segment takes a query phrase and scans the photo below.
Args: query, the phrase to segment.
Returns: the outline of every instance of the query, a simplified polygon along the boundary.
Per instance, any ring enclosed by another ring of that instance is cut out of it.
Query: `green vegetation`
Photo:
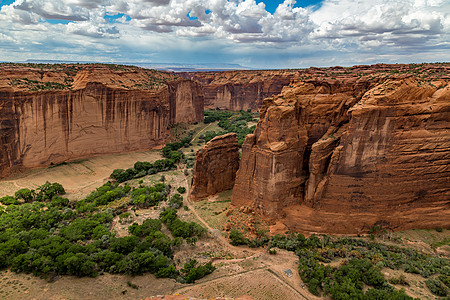
[[[58,90],[65,90],[69,89],[70,90],[72,89],[72,85],[73,79],[71,78],[67,78],[64,83],[52,82],[42,82],[25,78],[20,78],[18,79],[13,79],[10,83],[11,86],[18,87],[26,88],[33,91],[37,91]]]
[[[187,148],[188,147],[192,145],[191,142],[193,138],[194,132],[195,131],[190,131],[188,135],[187,136],[182,138],[180,141],[171,143],[167,143],[163,149],[162,150],[162,155],[167,158],[170,159],[175,162],[179,162],[180,160],[184,158],[184,156],[183,152],[179,150],[183,147]]]
[[[190,238],[195,237],[199,237],[203,235],[207,230],[195,222],[185,222],[178,219],[177,213],[176,209],[170,208],[169,209],[165,209],[161,212],[160,216],[160,220],[164,223],[171,232],[174,237]]]
[[[133,179],[140,178],[149,175],[155,174],[159,172],[168,171],[176,168],[175,163],[176,161],[172,159],[162,159],[154,162],[153,164],[149,162],[141,162],[139,161],[135,163],[133,168],[128,168],[127,170],[121,169],[115,169],[110,176],[113,180],[114,179],[119,183],[121,183]]]
[[[235,229],[234,229],[230,231],[229,237],[231,241],[231,244],[236,246],[239,245],[244,245],[248,244],[248,239],[245,238],[242,232],[239,231]]]
[[[378,243],[362,239],[345,237],[346,238],[313,235],[306,239],[302,234],[276,235],[269,241],[262,233],[256,240],[245,238],[243,234],[236,230],[231,230],[229,237],[233,245],[240,245],[259,246],[268,243],[268,252],[276,255],[275,247],[295,252],[299,259],[298,271],[302,279],[307,285],[309,291],[315,295],[329,295],[333,299],[413,299],[405,294],[404,290],[397,290],[389,284],[409,285],[405,277],[390,278],[389,283],[381,273],[381,268],[385,267],[396,270],[400,269],[407,273],[413,273],[418,274],[427,279],[426,284],[432,293],[438,296],[449,296],[448,287],[450,283],[450,262],[446,259],[420,253],[412,249]],[[336,259],[344,259],[340,266],[334,267],[327,265]],[[381,232],[383,228],[374,228],[373,233]]]
[[[435,278],[431,278],[425,281],[425,282],[427,286],[434,295],[445,297],[445,296],[449,295],[449,291],[448,290],[445,286],[439,279]]]
[[[238,112],[215,110],[207,110],[203,113],[205,114],[204,123],[208,124],[217,121],[219,121],[218,125],[225,131],[219,132],[209,131],[199,137],[206,142],[207,142],[216,136],[221,135],[227,133],[234,132],[237,134],[239,147],[241,147],[245,139],[246,135],[253,133],[256,127],[256,125],[249,127],[248,128],[247,123],[253,121],[253,116],[251,112],[242,110]]]
[[[192,237],[199,238],[205,232],[204,228],[193,222],[187,223],[178,219],[175,210],[169,209],[162,212],[160,219],[147,219],[140,225],[133,223],[128,229],[130,236],[117,237],[110,230],[113,219],[118,214],[120,219],[130,218],[129,205],[142,206],[151,206],[165,200],[171,187],[161,183],[148,187],[132,188],[128,185],[108,182],[94,191],[82,201],[72,202],[60,196],[65,190],[59,183],[47,183],[34,190],[23,189],[16,192],[15,197],[9,196],[1,198],[6,207],[0,207],[0,269],[9,268],[15,272],[24,272],[51,278],[57,275],[96,276],[104,272],[136,275],[149,272],[161,277],[181,278],[179,281],[192,282],[212,272],[214,268],[209,264],[198,266],[185,267],[180,274],[173,261],[173,255],[176,248],[183,243],[183,238],[189,238],[186,242],[192,242]],[[123,198],[130,198],[129,204],[123,204],[113,209],[107,208],[107,204]],[[161,232],[164,223],[170,229],[174,239]]]
[[[185,263],[184,268],[180,271],[185,274],[184,278],[186,283],[194,283],[196,279],[197,280],[213,272],[215,269],[210,262],[205,265],[196,267],[197,263],[196,259],[191,259],[189,262]]]
[[[393,277],[389,279],[389,283],[399,285],[403,285],[407,286],[410,284],[406,281],[406,277],[403,275],[401,275],[397,277]]]
[[[169,202],[169,206],[175,209],[178,209],[182,207],[183,205],[183,197],[179,194],[175,194],[170,198]]]

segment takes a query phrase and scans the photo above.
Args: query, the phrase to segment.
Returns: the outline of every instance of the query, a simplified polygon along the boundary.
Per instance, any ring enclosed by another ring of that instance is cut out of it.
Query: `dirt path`
[[[188,182],[188,178],[189,177],[185,176],[185,181],[187,188],[187,195],[186,199],[187,205],[189,209],[198,220],[206,227],[208,231],[212,233],[213,232],[217,231],[219,230],[213,228],[199,215],[194,206],[190,198],[191,188]],[[219,234],[215,235],[213,235],[222,246],[230,250],[242,252],[242,249],[238,247],[231,245],[230,244],[226,238],[219,232]],[[250,249],[250,248],[245,250],[254,253],[258,253],[262,250],[258,250]],[[182,170],[184,174],[185,166]]]
[[[194,141],[202,132],[211,127],[214,123],[215,122],[211,123],[210,123],[206,126],[193,136],[192,141]]]
[[[295,267],[295,261],[297,258],[292,258],[291,255],[287,256],[282,254],[277,255],[285,262],[282,266],[277,263],[271,262],[264,263],[264,267],[248,270],[232,275],[225,275],[220,277],[205,281],[199,284],[200,286],[204,286],[224,280],[227,277],[236,277],[237,275],[250,274],[257,272],[255,271],[265,270],[271,273],[274,277],[274,279],[278,281],[289,290],[296,295],[296,299],[309,299],[309,293],[305,294],[298,273],[290,280],[283,278],[282,274],[284,268]],[[242,258],[228,259],[219,259],[212,262],[216,265],[242,262],[248,260],[253,260],[261,257],[267,254],[265,249],[263,248],[254,249],[246,247],[238,247],[231,245],[227,239],[219,232],[213,235],[216,240],[220,243],[224,250],[242,253],[246,252],[252,255]],[[185,181],[187,189],[187,194],[186,201],[190,211],[197,219],[200,222],[206,227],[209,232],[219,231],[211,227],[198,213],[190,198],[191,188],[188,182],[188,177],[185,175]],[[189,290],[189,288],[185,288],[177,291],[182,293],[183,290]]]

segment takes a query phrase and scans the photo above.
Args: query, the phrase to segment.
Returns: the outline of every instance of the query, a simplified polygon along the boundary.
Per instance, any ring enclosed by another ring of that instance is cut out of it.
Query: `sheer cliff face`
[[[164,144],[169,134],[168,124],[182,122],[200,122],[203,118],[203,98],[199,85],[191,81],[179,79],[174,81],[170,81],[152,89],[129,89],[108,86],[104,83],[94,82],[84,82],[78,90],[29,91],[22,89],[6,88],[0,89],[0,134],[1,138],[0,153],[0,177],[4,177],[13,169],[32,168],[41,167],[100,154],[121,153],[148,149]],[[99,77],[103,74],[95,74]],[[79,83],[76,79],[74,83]]]
[[[237,170],[239,166],[239,152],[237,135],[233,133],[215,137],[199,150],[196,154],[196,160],[193,172],[192,185],[190,196],[192,200],[199,200],[208,196],[233,188]]]
[[[255,111],[259,110],[262,105],[263,99],[279,94],[284,86],[288,86],[291,80],[298,72],[289,70],[273,70],[269,71],[240,71],[208,72],[181,73],[180,76],[197,81],[202,85],[205,98],[205,109],[215,109],[217,108],[231,110],[245,110],[249,109]]]
[[[237,176],[232,199],[232,205],[251,205],[270,222],[281,221],[291,229],[306,232],[349,233],[365,232],[376,224],[397,230],[421,227],[430,228],[437,226],[449,227],[450,213],[450,133],[448,129],[450,122],[450,87],[447,79],[432,83],[419,82],[411,76],[383,77],[350,77],[340,81],[321,78],[294,82],[278,96],[264,100],[260,121],[254,134],[248,136],[243,146],[241,163]]]

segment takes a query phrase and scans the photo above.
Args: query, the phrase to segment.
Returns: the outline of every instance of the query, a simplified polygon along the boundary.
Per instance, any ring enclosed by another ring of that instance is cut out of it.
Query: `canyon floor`
[[[188,192],[183,195],[185,208],[179,211],[180,219],[198,222],[208,229],[208,234],[193,245],[183,244],[176,253],[174,260],[182,262],[188,257],[204,262],[212,261],[217,269],[211,274],[199,280],[194,284],[181,284],[172,279],[158,279],[150,274],[134,277],[122,275],[103,274],[94,278],[80,278],[69,276],[62,276],[49,280],[36,277],[31,274],[19,274],[4,270],[0,274],[0,298],[13,299],[138,299],[152,296],[178,293],[188,297],[205,298],[250,296],[257,299],[319,299],[310,293],[302,282],[297,271],[298,257],[292,252],[277,249],[277,255],[271,255],[263,248],[237,247],[230,245],[223,229],[228,219],[227,214],[231,199],[232,191],[227,191],[195,203],[189,201],[189,195],[191,172],[180,166],[177,170],[150,175],[133,181],[143,180],[145,184],[156,183],[164,174],[165,182],[177,187],[184,186]],[[42,169],[28,171],[0,181],[0,196],[10,195],[20,188],[34,188],[48,181],[61,183],[66,189],[68,198],[74,200],[82,199],[97,187],[106,182],[114,169],[131,167],[136,161],[154,161],[163,157],[158,149],[150,151],[116,155],[101,156]],[[384,236],[375,238],[381,243],[392,243],[429,253],[434,253],[438,250],[448,256],[450,252],[450,246],[436,247],[436,244],[449,239],[449,231],[444,229],[440,232],[433,230],[413,230],[393,233],[389,233],[389,241]],[[423,299],[436,299],[426,287],[422,276],[402,272],[411,285],[405,287],[406,294]],[[195,130],[192,147],[182,149],[185,154],[192,157],[199,147],[198,138],[204,132],[218,130],[217,123],[191,125],[189,128],[174,128],[173,136],[178,131]],[[119,236],[126,234],[126,228],[133,222],[138,222],[149,217],[156,217],[164,204],[157,209],[136,210],[127,224],[114,223],[113,228]],[[400,271],[385,269],[381,270],[387,278],[398,276]],[[288,269],[293,270],[290,278],[284,271]]]

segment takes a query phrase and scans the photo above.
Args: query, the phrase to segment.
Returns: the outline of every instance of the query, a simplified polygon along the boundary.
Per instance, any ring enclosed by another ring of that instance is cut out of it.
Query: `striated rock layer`
[[[205,109],[215,109],[217,108],[238,111],[236,110],[249,110],[258,111],[262,105],[263,99],[279,94],[284,86],[289,85],[292,78],[298,74],[298,70],[261,70],[255,71],[236,71],[180,73],[180,76],[197,81],[202,85],[205,98]]]
[[[395,76],[383,73],[375,73],[373,69],[370,76],[344,74],[336,79],[325,76],[295,80],[278,96],[266,99],[262,108],[260,120],[254,134],[248,136],[243,146],[241,163],[233,192],[232,204],[237,206],[252,205],[267,221],[284,223],[291,230],[306,232],[341,233],[353,233],[366,232],[376,224],[394,230],[418,228],[450,227],[450,87],[448,78],[425,82],[407,74]]]
[[[190,196],[192,200],[199,200],[206,197],[232,188],[234,184],[236,175],[239,165],[239,155],[237,134],[233,133],[215,137],[199,150],[196,154],[196,159],[193,174],[191,193]]]
[[[189,123],[203,121],[203,98],[200,86],[192,81],[173,77],[173,75],[138,69],[114,71],[107,67],[95,67],[82,65],[72,75],[67,71],[40,71],[30,68],[23,68],[16,71],[8,67],[1,72],[0,89],[0,177],[4,177],[12,170],[17,169],[41,167],[95,155],[145,150],[164,144],[169,134],[168,125],[174,123],[185,122]]]

